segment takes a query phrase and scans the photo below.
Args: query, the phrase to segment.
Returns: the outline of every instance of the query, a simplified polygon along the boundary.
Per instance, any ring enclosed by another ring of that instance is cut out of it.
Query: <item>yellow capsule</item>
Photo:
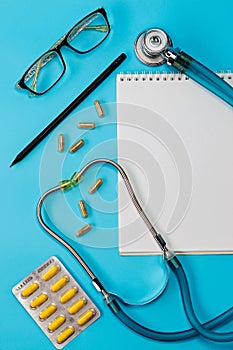
[[[48,330],[51,332],[53,332],[59,328],[66,320],[66,318],[62,315],[60,315],[51,322],[49,323]]]
[[[76,234],[77,236],[81,236],[90,231],[92,228],[91,224],[88,224],[86,225],[79,230]]]
[[[94,317],[96,313],[94,309],[90,309],[88,310],[79,317],[77,323],[79,326],[83,326],[84,325]]]
[[[33,300],[31,301],[30,306],[30,307],[34,309],[40,306],[46,301],[48,300],[48,295],[46,293],[42,293]]]
[[[36,282],[34,282],[31,284],[21,292],[21,296],[25,298],[29,297],[32,294],[39,288],[39,284]]]
[[[79,122],[78,124],[78,128],[90,129],[94,129],[96,125],[95,124],[94,122]]]
[[[67,328],[62,331],[57,337],[57,341],[59,344],[64,342],[65,341],[73,334],[75,330],[74,331],[74,327],[71,326]]]
[[[63,152],[64,150],[64,134],[59,134],[58,139],[58,150],[59,152]]]
[[[93,193],[97,191],[99,187],[103,184],[103,180],[100,178],[98,179],[97,179],[95,183],[89,188],[89,193],[93,194]]]
[[[88,217],[88,214],[86,206],[84,201],[83,200],[79,200],[78,204],[82,215],[84,218]]]
[[[59,265],[55,265],[51,267],[48,271],[43,274],[41,278],[43,279],[41,280],[47,281],[51,279],[53,277],[59,272],[60,268],[60,266]]]
[[[94,104],[96,108],[96,112],[97,111],[99,117],[103,117],[104,116],[104,112],[101,104],[99,100],[95,100],[94,103]]]
[[[62,288],[68,283],[69,279],[67,276],[63,276],[62,278],[57,281],[52,285],[50,289],[51,289],[52,292],[56,292],[60,290]]]
[[[68,312],[72,315],[76,313],[85,306],[87,302],[85,298],[82,298],[80,299],[75,303],[68,308]]]
[[[60,301],[61,303],[65,303],[67,302],[74,297],[77,292],[77,288],[75,287],[74,287],[70,289],[60,297]]]
[[[41,320],[44,320],[51,316],[55,311],[56,313],[57,308],[55,304],[50,304],[47,308],[42,311],[41,311],[39,316]]]
[[[77,150],[81,148],[84,144],[84,140],[82,139],[79,140],[74,144],[70,147],[69,152],[72,153],[76,152]]]

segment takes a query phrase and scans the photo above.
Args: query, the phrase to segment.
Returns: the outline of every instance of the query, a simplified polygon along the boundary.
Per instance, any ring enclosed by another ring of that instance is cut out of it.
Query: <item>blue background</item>
[[[56,0],[32,2],[28,0],[12,1],[1,0],[0,4],[1,60],[1,87],[0,100],[2,124],[1,141],[1,255],[1,281],[0,286],[1,324],[0,349],[6,350],[17,349],[53,349],[53,346],[12,295],[11,288],[34,269],[52,255],[57,255],[79,281],[101,310],[102,316],[99,320],[68,345],[67,349],[133,349],[232,349],[232,344],[222,344],[211,343],[199,338],[179,343],[160,343],[145,339],[129,330],[118,321],[103,304],[100,295],[96,294],[84,272],[69,253],[44,233],[38,225],[35,213],[36,204],[40,196],[40,161],[47,139],[42,143],[24,160],[13,168],[8,167],[20,150],[50,121],[61,111],[112,61],[123,51],[129,57],[118,70],[126,72],[149,70],[136,59],[133,50],[133,43],[139,32],[152,27],[160,27],[166,30],[172,38],[174,45],[180,46],[188,53],[214,70],[228,70],[233,68],[232,23],[233,2],[229,0],[218,1],[146,0],[142,2],[134,0],[103,1],[87,0],[85,2],[69,0],[65,1]],[[30,98],[14,89],[14,84],[28,66],[44,51],[80,19],[100,6],[105,6],[112,29],[110,36],[98,49],[88,55],[81,57],[65,49],[64,54],[67,64],[67,71],[65,77],[51,92],[40,98]],[[193,300],[201,320],[205,321],[233,305],[233,285],[232,278],[233,256],[188,256],[181,258],[185,265],[192,289]],[[133,285],[143,294],[151,293],[149,282],[142,283],[142,275],[152,276],[160,266],[161,260],[157,257],[119,257],[117,248],[105,249],[81,246],[80,251],[108,287],[115,286],[119,281],[119,291],[124,292],[127,287],[123,282],[132,273],[132,281],[139,274],[138,283]],[[176,281],[171,275],[166,292],[157,302],[141,308],[133,307],[130,311],[136,319],[149,327],[165,331],[170,331],[188,327],[182,308]],[[115,73],[110,77],[76,110],[90,107],[96,98],[108,102],[115,102]],[[232,322],[224,329],[232,330]],[[161,72],[167,67],[160,67]],[[70,171],[76,170],[76,165]]]

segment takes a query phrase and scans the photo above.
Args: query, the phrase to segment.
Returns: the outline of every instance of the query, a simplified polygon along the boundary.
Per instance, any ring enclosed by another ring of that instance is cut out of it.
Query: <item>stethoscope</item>
[[[157,28],[153,28],[142,33],[136,39],[134,47],[135,48],[135,52],[139,60],[145,64],[151,66],[158,66],[166,63],[182,73],[186,75],[222,99],[230,105],[233,106],[233,88],[225,81],[212,71],[178,48],[173,49],[171,40],[165,31]]]
[[[233,316],[233,307],[211,320],[203,324],[199,320],[195,312],[192,302],[189,286],[185,272],[179,260],[171,250],[167,246],[167,244],[162,235],[154,228],[140,204],[136,196],[125,170],[116,162],[108,159],[95,159],[84,166],[79,172],[75,172],[71,178],[63,181],[57,186],[52,188],[42,195],[37,206],[37,216],[40,224],[50,235],[67,248],[84,269],[90,278],[95,289],[103,295],[105,303],[119,320],[128,327],[138,333],[148,338],[161,341],[176,341],[188,339],[198,335],[200,335],[212,341],[221,342],[233,342],[233,332],[219,333],[211,330],[221,326],[232,320]],[[61,190],[65,191],[78,185],[84,174],[89,168],[98,163],[106,163],[117,169],[121,176],[131,199],[137,211],[155,240],[163,252],[164,260],[167,267],[172,270],[178,282],[185,312],[190,324],[192,328],[186,330],[174,332],[162,332],[153,330],[145,327],[128,316],[121,306],[123,300],[119,296],[106,290],[100,280],[94,273],[84,260],[71,245],[49,227],[45,222],[42,216],[42,207],[45,199],[52,194]]]

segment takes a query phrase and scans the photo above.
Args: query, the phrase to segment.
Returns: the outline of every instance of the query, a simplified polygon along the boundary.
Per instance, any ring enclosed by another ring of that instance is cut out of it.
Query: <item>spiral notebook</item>
[[[178,253],[198,254],[233,253],[233,134],[233,108],[196,83],[181,74],[152,74],[121,74],[117,76],[117,84],[118,160],[124,167],[131,181],[140,202],[154,226],[165,238],[170,248]],[[160,250],[134,208],[120,176],[118,185],[119,227],[119,250],[122,255],[161,254]],[[233,73],[222,73],[222,78],[232,85]]]

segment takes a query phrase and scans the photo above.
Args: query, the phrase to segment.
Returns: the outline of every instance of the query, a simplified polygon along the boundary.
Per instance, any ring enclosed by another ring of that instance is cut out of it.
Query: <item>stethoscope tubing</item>
[[[100,281],[93,272],[84,260],[69,243],[50,228],[45,222],[42,215],[42,207],[45,200],[50,195],[63,189],[65,187],[61,184],[45,192],[40,199],[37,206],[37,215],[39,223],[44,229],[48,233],[60,243],[66,247],[84,269],[91,279],[93,284],[97,290],[103,294],[105,302],[111,310],[118,318],[122,322],[127,326],[143,336],[153,339],[163,341],[172,341],[183,340],[194,337],[198,334],[212,341],[221,342],[229,342],[233,341],[233,332],[219,333],[211,331],[212,328],[221,326],[233,318],[233,307],[223,313],[217,317],[204,324],[199,321],[194,310],[192,303],[188,281],[181,263],[175,255],[170,253],[168,248],[163,244],[161,248],[167,261],[166,264],[172,270],[176,277],[179,285],[185,312],[188,319],[193,328],[191,329],[178,332],[160,332],[146,328],[135,321],[126,314],[120,306],[117,300],[120,301],[120,297],[112,295],[111,292],[107,292]],[[120,173],[123,179],[131,199],[141,217],[146,224],[155,239],[160,236],[153,227],[143,210],[135,194],[132,186],[124,169],[117,163],[108,159],[101,158],[91,161],[84,166],[79,173],[80,178],[92,165],[99,163],[106,163],[115,167]],[[161,242],[159,237],[159,242]]]

